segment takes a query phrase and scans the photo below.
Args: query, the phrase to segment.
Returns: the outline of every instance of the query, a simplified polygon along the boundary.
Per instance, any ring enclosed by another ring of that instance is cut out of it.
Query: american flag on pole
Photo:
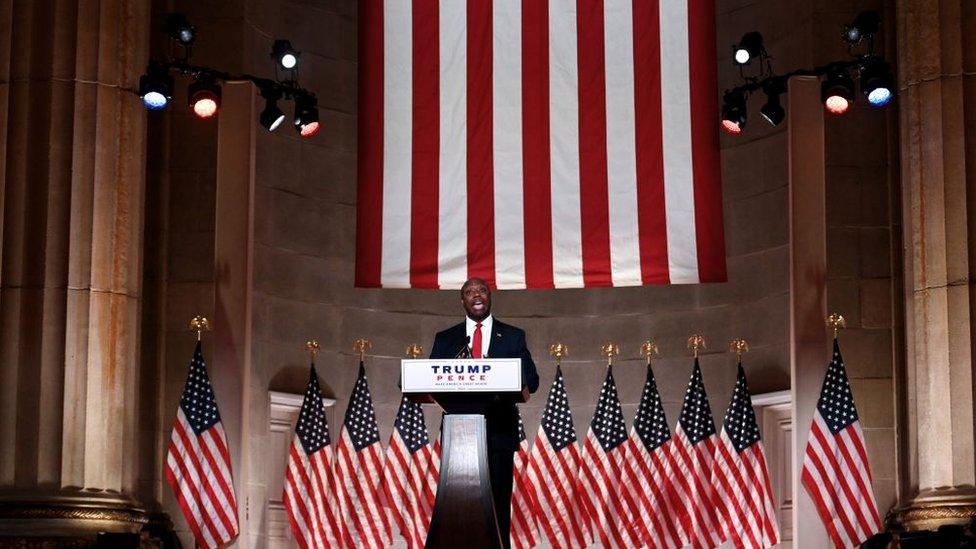
[[[394,423],[394,429],[387,449],[383,486],[386,498],[386,504],[409,549],[422,549],[426,540],[432,514],[439,474],[439,453],[432,448],[421,405],[403,396]]]
[[[172,488],[185,518],[198,544],[206,548],[221,546],[233,540],[238,534],[237,506],[232,477],[230,456],[215,397],[203,359],[201,344],[198,340],[189,368],[188,376],[180,401],[168,451],[165,471],[168,482]]]
[[[381,486],[383,471],[383,457],[378,426],[365,374],[365,365],[360,361],[357,377],[344,418],[336,451],[337,496],[340,516],[344,523],[351,547],[375,549],[389,546],[392,542],[392,530],[389,517],[384,506],[384,494]]]
[[[289,449],[283,497],[284,505],[295,540],[302,548],[337,547],[343,538],[342,521],[338,518],[335,497],[334,453],[331,443],[323,398],[314,366],[312,363],[302,406],[298,417],[294,437]]]
[[[803,484],[814,503],[832,541],[838,547],[856,547],[882,529],[873,490],[871,474],[858,415],[836,337],[833,343],[833,357],[828,367],[812,423],[801,476]]]
[[[518,422],[519,446],[514,458],[513,475],[513,490],[511,510],[510,542],[513,549],[531,549],[538,544],[538,531],[535,523],[534,508],[535,510],[534,496],[528,476],[527,468],[529,453],[529,448],[523,424],[520,413]]]
[[[672,483],[675,468],[672,451],[673,440],[651,366],[648,364],[646,381],[630,435],[631,443],[631,462],[627,468],[637,473],[638,480],[625,486],[639,502],[638,520],[648,529],[647,536],[643,538],[644,545],[668,549],[675,549],[683,545],[681,534],[674,518],[677,514],[672,503],[673,492]]]
[[[716,447],[716,431],[702,377],[699,361],[695,358],[692,374],[686,393],[676,429],[672,451],[674,457],[673,484],[677,494],[679,517],[686,543],[696,547],[716,547],[724,541],[721,529],[721,524],[713,506],[715,495],[711,480],[712,463]]]
[[[712,481],[716,491],[716,503],[727,540],[732,542],[736,547],[767,548],[774,546],[778,541],[778,530],[771,486],[759,429],[752,403],[743,366],[739,362],[737,379],[721,432],[712,471]]]
[[[563,548],[582,548],[590,543],[591,537],[577,482],[581,462],[574,425],[561,370],[559,366],[541,417],[540,427],[533,444],[528,460],[527,475],[534,496],[536,521],[552,546]]]
[[[637,497],[627,485],[635,481],[634,473],[629,470],[630,446],[625,422],[611,366],[608,366],[605,378],[591,423],[583,447],[583,454],[579,480],[582,501],[587,512],[591,528],[603,547],[636,547],[641,545],[642,540],[650,537],[649,531],[635,519],[638,513]]]
[[[555,288],[710,282],[726,280],[717,124],[718,120],[714,0],[361,0],[360,5],[359,60],[358,201],[356,286],[374,287],[456,288],[475,275],[500,288]]]

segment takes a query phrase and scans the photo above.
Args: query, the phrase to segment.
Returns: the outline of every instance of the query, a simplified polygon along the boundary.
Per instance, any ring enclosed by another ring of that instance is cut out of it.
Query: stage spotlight
[[[192,44],[195,38],[195,27],[190,25],[185,15],[178,13],[172,13],[167,15],[165,23],[166,31],[169,36],[183,45],[188,46]]]
[[[280,93],[269,88],[262,91],[261,95],[266,99],[266,106],[259,118],[260,124],[270,132],[276,130],[285,119],[285,113],[278,107],[277,102],[280,97]]]
[[[271,56],[282,68],[292,70],[296,68],[298,60],[299,52],[295,51],[288,40],[279,40],[274,41]]]
[[[733,46],[733,54],[734,62],[739,65],[749,64],[754,59],[759,57],[764,53],[763,38],[759,32],[750,32],[745,34],[737,45]]]
[[[850,25],[846,26],[842,36],[846,43],[850,46],[856,46],[864,38],[868,38],[872,37],[878,32],[881,22],[880,16],[875,11],[865,11],[858,14]]]
[[[729,134],[736,135],[740,134],[746,123],[746,106],[745,97],[742,93],[736,92],[725,93],[723,100],[721,128]]]
[[[217,112],[219,108],[221,99],[221,89],[212,78],[204,76],[199,78],[190,85],[188,91],[189,101],[189,105],[195,114],[200,118],[204,119],[213,117]]]
[[[887,64],[880,60],[872,60],[865,65],[861,71],[860,86],[861,92],[865,95],[872,106],[878,107],[882,107],[888,104],[893,96],[893,78],[888,68]]]
[[[821,86],[821,97],[827,111],[833,114],[840,115],[848,111],[852,105],[854,100],[854,86],[853,81],[849,74],[844,70],[837,69],[828,73]]]
[[[780,95],[785,92],[785,87],[780,81],[772,81],[763,87],[767,100],[760,112],[762,117],[771,125],[776,126],[784,120],[785,116],[785,111],[780,102]]]
[[[295,109],[294,124],[296,129],[302,137],[310,137],[316,134],[320,130],[320,125],[317,104],[317,100],[314,96],[304,95],[295,97]]]
[[[140,77],[139,91],[139,95],[143,102],[145,107],[150,110],[161,110],[165,108],[172,97],[173,83],[173,79],[169,74],[167,68],[156,64],[150,64],[147,69],[147,73]]]

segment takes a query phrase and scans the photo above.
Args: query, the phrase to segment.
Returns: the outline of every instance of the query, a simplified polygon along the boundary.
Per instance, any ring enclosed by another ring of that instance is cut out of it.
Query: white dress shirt
[[[481,356],[484,357],[488,357],[488,351],[491,340],[493,320],[490,314],[481,322],[482,343]],[[476,321],[466,316],[466,334],[468,337],[468,345],[472,346],[474,342],[474,334],[476,327]]]

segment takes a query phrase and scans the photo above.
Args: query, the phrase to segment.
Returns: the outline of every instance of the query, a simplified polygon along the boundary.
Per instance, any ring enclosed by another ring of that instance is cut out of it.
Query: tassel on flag
[[[832,359],[828,367],[812,422],[801,476],[803,485],[812,499],[832,541],[836,547],[856,547],[882,529],[873,490],[871,474],[859,418],[837,340],[835,335]]]
[[[730,403],[725,416],[712,471],[712,481],[716,491],[715,505],[718,509],[726,538],[739,548],[770,548],[778,542],[778,529],[767,466],[759,429],[752,403],[743,366],[739,361],[736,382]]]
[[[314,364],[312,364],[302,406],[297,420],[294,438],[289,450],[284,487],[283,502],[295,540],[302,548],[338,547],[343,534],[340,520],[338,519],[335,499],[334,454],[323,399]]]
[[[215,397],[203,358],[201,344],[198,340],[190,365],[187,379],[180,401],[167,455],[166,476],[197,543],[204,548],[218,547],[232,541],[238,534],[238,513],[227,443]]]
[[[535,506],[527,469],[529,449],[523,423],[520,414],[518,423],[519,445],[514,460],[513,473],[514,477],[511,510],[511,526],[510,539],[511,547],[515,549],[533,549],[538,543],[539,538],[535,520]]]
[[[409,549],[422,549],[428,534],[439,476],[439,453],[432,448],[421,405],[403,396],[394,423],[394,427],[387,450],[383,486],[386,499],[386,505]]]

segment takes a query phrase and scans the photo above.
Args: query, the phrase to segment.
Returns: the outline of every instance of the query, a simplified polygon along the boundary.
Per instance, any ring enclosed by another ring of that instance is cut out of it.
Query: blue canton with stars
[[[561,368],[557,367],[556,375],[548,397],[546,405],[542,414],[540,423],[552,447],[558,451],[577,441],[577,437],[569,405],[568,396],[566,392]]]
[[[185,387],[180,400],[180,406],[189,424],[198,437],[205,431],[220,421],[220,416],[208,374],[204,362],[201,344],[198,340],[193,357],[190,363],[189,371]]]
[[[732,397],[724,419],[724,429],[736,450],[740,453],[760,440],[760,433],[750,395],[743,366],[739,362],[737,378]]]
[[[716,433],[715,425],[703,382],[699,359],[695,358],[692,375],[688,386],[679,418],[679,423],[691,444],[696,444],[702,440]]]
[[[832,359],[828,367],[827,372],[817,405],[818,410],[832,433],[836,434],[859,419],[843,361],[837,340],[834,338]]]
[[[647,376],[640,402],[634,421],[634,429],[647,451],[652,452],[668,441],[671,436],[661,399],[651,367],[647,366]]]
[[[626,426],[617,390],[612,371],[612,367],[608,367],[606,375],[590,427],[605,452],[609,452],[624,442],[627,438]]]
[[[411,454],[419,450],[429,444],[429,438],[421,405],[404,396],[401,401],[400,406],[395,419],[394,426],[407,448]]]
[[[518,438],[519,444],[527,439],[522,418],[519,412],[518,425]]]
[[[380,437],[372,401],[365,375],[364,363],[360,362],[357,378],[344,419],[344,425],[357,452],[379,441]]]
[[[310,455],[331,444],[325,408],[323,401],[324,396],[319,385],[314,364],[311,364],[309,379],[296,426],[296,433],[306,454]]]

